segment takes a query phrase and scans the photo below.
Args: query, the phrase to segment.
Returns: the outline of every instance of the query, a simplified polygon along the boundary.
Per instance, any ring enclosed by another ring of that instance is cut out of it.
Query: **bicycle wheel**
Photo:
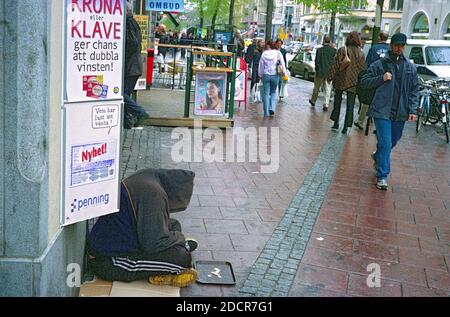
[[[422,116],[423,118],[424,112],[424,100],[425,100],[423,96],[422,96],[419,101],[419,106],[417,110],[417,114],[416,129],[416,133],[419,133],[421,126]]]
[[[422,116],[418,111],[417,116],[416,129],[416,133],[419,133],[420,129],[420,128],[422,124],[421,122],[423,117]]]
[[[424,119],[423,115],[421,113],[422,110],[419,111],[421,112],[418,111],[417,119],[416,124],[416,133],[419,133],[422,123],[422,122]],[[424,121],[423,123],[425,123]]]
[[[436,124],[440,121],[442,117],[441,110],[441,106],[439,101],[436,97],[432,95],[430,99],[430,106],[429,111],[427,114],[427,119],[424,123],[428,121],[429,122],[434,125],[435,124]]]
[[[448,119],[449,119],[448,113],[448,109],[446,104],[445,109],[442,114],[442,122],[444,127],[444,131],[446,135],[446,138],[447,144],[450,143],[449,134],[449,126],[448,128],[449,123]]]
[[[444,130],[446,136],[446,140],[447,144],[450,143],[448,128],[448,127],[447,123],[443,122]]]

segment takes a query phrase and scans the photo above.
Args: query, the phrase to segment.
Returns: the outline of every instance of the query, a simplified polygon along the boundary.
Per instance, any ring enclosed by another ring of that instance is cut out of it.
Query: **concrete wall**
[[[0,115],[0,296],[76,296],[79,289],[66,287],[67,263],[77,263],[82,264],[85,238],[85,223],[59,229],[60,156],[61,61],[62,51],[61,38],[62,16],[62,1],[34,0],[5,0],[0,2],[0,86],[0,102],[3,106]]]
[[[443,40],[450,21],[450,0],[428,1],[430,0],[410,0],[404,2],[404,11],[401,31],[410,37],[412,33],[413,28],[418,16],[423,12],[428,18],[430,30],[429,39],[439,40]]]

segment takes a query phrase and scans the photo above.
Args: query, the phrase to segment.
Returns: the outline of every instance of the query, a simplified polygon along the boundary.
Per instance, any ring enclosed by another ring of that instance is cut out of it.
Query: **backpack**
[[[371,105],[376,92],[377,88],[368,88],[362,85],[362,79],[368,72],[369,68],[367,68],[359,74],[358,79],[357,87],[356,88],[356,92],[359,100],[361,104]],[[381,60],[383,67],[384,73],[388,72],[387,60],[383,57]]]

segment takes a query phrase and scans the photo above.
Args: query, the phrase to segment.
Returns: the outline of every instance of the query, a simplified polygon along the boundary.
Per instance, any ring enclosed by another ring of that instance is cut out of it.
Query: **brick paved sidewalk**
[[[404,137],[393,153],[392,175],[388,192],[378,191],[375,187],[375,177],[369,153],[375,148],[375,140],[373,136],[368,139],[354,131],[349,138],[339,162],[337,170],[309,242],[294,283],[289,296],[448,296],[450,292],[450,277],[449,273],[450,257],[450,150],[441,135],[436,135],[432,126],[416,137],[413,124],[409,124]],[[378,263],[381,269],[381,288],[371,288],[367,286],[368,266],[372,263]]]
[[[261,105],[250,105],[246,113],[238,110],[236,116],[236,127],[263,126],[280,127],[280,170],[274,174],[258,174],[259,165],[254,163],[173,163],[170,152],[175,141],[170,138],[172,129],[152,127],[127,132],[123,153],[122,175],[129,175],[138,169],[147,167],[186,168],[196,172],[194,193],[188,210],[174,215],[181,223],[185,234],[199,240],[199,250],[194,252],[195,260],[226,260],[232,262],[238,284],[233,287],[202,285],[196,284],[182,290],[181,296],[374,296],[447,295],[450,285],[448,266],[450,259],[450,224],[448,219],[450,204],[450,160],[449,149],[440,135],[435,135],[433,127],[426,127],[417,138],[412,127],[408,127],[404,138],[394,153],[393,178],[389,192],[380,192],[375,189],[374,173],[369,155],[375,146],[374,136],[367,138],[354,129],[348,137],[330,131],[329,113],[309,107],[308,100],[313,84],[293,79],[290,84],[290,95],[279,107],[275,118],[267,120],[260,117]],[[378,263],[381,268],[382,288],[371,289],[366,286],[367,266],[371,263]]]

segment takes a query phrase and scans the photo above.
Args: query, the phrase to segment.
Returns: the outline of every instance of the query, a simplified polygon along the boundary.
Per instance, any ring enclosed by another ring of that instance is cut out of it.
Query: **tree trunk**
[[[376,14],[375,19],[375,24],[373,29],[372,40],[372,45],[375,45],[377,42],[378,36],[381,30],[381,26],[382,16],[383,12],[384,0],[377,0]]]
[[[234,11],[234,6],[235,0],[231,0],[230,3],[229,20],[229,25],[233,25]]]
[[[272,18],[274,5],[273,0],[267,0],[267,12],[266,21],[265,40],[267,41],[271,40],[272,34]]]
[[[336,16],[337,14],[334,10],[331,15],[330,28],[329,34],[331,39],[332,43],[336,43],[335,35],[336,31],[335,32]]]
[[[200,1],[199,5],[200,17],[200,24],[199,26],[201,30],[203,28],[204,20],[204,12],[203,1]]]
[[[213,29],[215,29],[215,26],[218,13],[219,8],[217,6],[217,8],[212,18],[212,20],[211,24]]]

